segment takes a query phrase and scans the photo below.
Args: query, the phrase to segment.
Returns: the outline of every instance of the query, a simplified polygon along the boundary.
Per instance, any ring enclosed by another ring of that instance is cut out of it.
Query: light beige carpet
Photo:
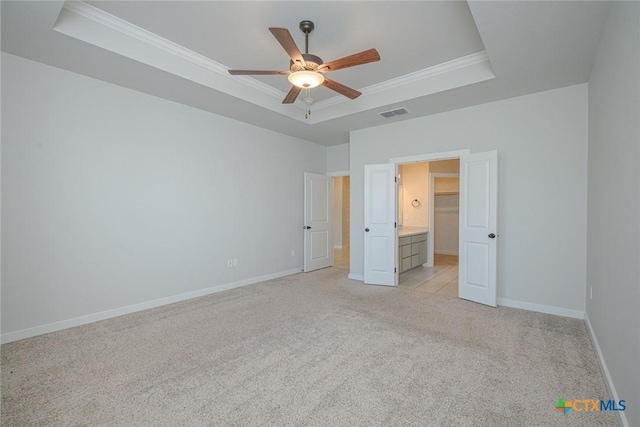
[[[8,426],[54,425],[165,426],[247,426],[270,425],[314,426],[539,425],[616,425],[617,417],[610,412],[561,414],[553,408],[558,399],[609,398],[583,321],[507,308],[491,308],[450,297],[428,294],[408,289],[368,286],[346,279],[344,270],[332,268],[296,275],[17,342],[2,345],[2,424]]]

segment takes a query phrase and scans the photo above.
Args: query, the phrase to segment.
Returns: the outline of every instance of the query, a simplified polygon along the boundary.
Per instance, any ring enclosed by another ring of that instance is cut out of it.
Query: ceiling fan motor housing
[[[295,62],[292,59],[290,62],[290,70],[293,72],[304,70],[308,70],[315,71],[323,62],[321,58],[313,54],[303,53],[302,55],[306,63],[306,67],[303,67],[302,64]]]

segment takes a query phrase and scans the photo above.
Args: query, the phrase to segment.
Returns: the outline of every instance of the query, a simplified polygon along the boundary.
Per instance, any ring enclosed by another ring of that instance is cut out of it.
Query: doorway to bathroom
[[[443,160],[405,164],[399,165],[398,208],[398,253],[398,264],[400,268],[399,286],[423,292],[458,297],[459,219],[459,159]]]
[[[398,286],[400,270],[409,271],[397,268],[400,262],[411,269],[419,267],[421,260],[426,260],[423,252],[425,237],[425,232],[400,237],[398,233],[398,169],[401,165],[455,159],[459,160],[459,260],[458,297],[494,307],[497,307],[497,259],[498,151],[490,151],[471,154],[468,149],[451,152],[392,158],[386,164],[364,164],[364,281],[368,285]],[[413,200],[402,187],[403,209]],[[412,226],[403,222],[403,228]],[[430,252],[427,248],[427,258]]]

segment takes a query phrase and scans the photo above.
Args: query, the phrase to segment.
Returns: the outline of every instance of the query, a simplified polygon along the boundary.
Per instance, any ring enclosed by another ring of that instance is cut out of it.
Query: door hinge
[[[398,272],[397,271],[397,268],[394,267],[394,273]]]
[[[394,177],[394,182],[398,183],[397,182],[397,177],[398,176]]]
[[[398,223],[394,222],[394,228],[397,228],[397,225],[396,224]]]

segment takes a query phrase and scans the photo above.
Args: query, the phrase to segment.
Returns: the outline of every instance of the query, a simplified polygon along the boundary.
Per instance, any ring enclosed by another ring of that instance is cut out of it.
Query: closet
[[[445,255],[458,255],[459,219],[459,177],[438,177],[436,176],[434,180],[434,253]]]

